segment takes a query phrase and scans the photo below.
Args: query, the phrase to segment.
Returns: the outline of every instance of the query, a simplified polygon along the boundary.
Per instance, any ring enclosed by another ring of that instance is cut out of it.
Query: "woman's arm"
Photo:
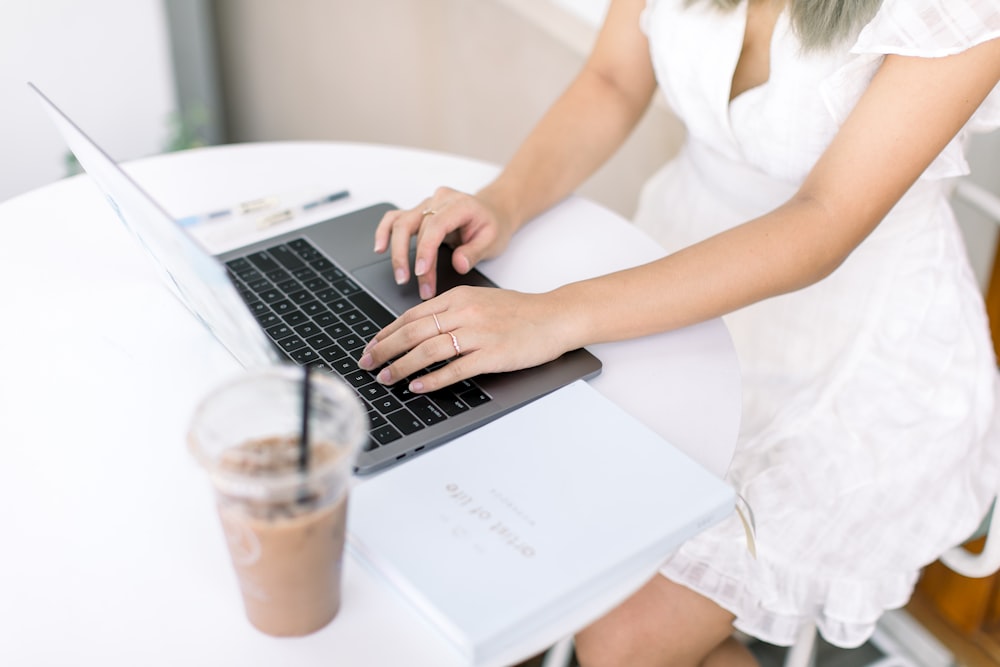
[[[395,381],[435,361],[455,356],[448,336],[439,336],[429,315],[436,313],[444,330],[454,330],[463,347],[463,357],[422,378],[415,390],[427,391],[479,373],[525,367],[552,359],[568,349],[668,330],[716,317],[750,304],[813,284],[833,272],[876,226],[951,139],[1000,80],[1000,38],[940,59],[888,56],[851,114],[792,200],[769,213],[657,261],[537,295],[459,288],[411,310],[376,336],[362,363],[370,369],[407,352],[383,372],[382,381]]]
[[[646,0],[615,0],[611,5],[591,55],[571,85],[542,118],[496,180],[480,192],[494,203],[517,228],[570,194],[617,150],[634,128],[651,102],[656,86],[647,39],[639,29],[639,17]]]
[[[879,223],[966,122],[1000,78],[1000,38],[942,59],[888,55],[864,95],[792,199],[772,212],[646,266],[563,288],[553,295],[574,323],[568,327],[575,343],[615,340],[679,327],[719,316],[755,302],[811,285],[833,272]],[[645,315],[625,313],[640,299],[616,297],[620,306],[597,308],[602,299],[621,292],[646,296]]]
[[[410,238],[418,236],[415,268],[424,298],[434,295],[437,249],[452,232],[455,268],[464,274],[482,259],[500,254],[513,234],[525,223],[569,194],[590,175],[623,143],[650,103],[656,87],[646,39],[639,28],[639,17],[646,0],[613,0],[593,50],[580,73],[529,134],[501,174],[473,198],[443,187],[412,210],[389,212],[376,231],[375,248],[378,253],[390,248],[397,282],[404,282],[410,279],[409,254]],[[422,214],[433,209],[434,215]]]

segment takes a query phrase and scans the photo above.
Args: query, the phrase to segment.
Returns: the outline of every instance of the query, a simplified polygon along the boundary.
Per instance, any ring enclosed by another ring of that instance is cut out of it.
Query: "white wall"
[[[33,81],[116,158],[127,159],[162,152],[168,135],[169,115],[175,107],[173,81],[162,0],[4,0],[0,6],[0,201],[65,176],[65,146],[24,82]]]

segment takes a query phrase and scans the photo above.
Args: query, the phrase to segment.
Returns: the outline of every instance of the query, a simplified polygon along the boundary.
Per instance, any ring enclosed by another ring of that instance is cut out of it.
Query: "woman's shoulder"
[[[844,64],[830,75],[821,85],[821,91],[827,108],[838,123],[842,123],[863,94],[885,56],[894,55],[933,58],[950,56],[992,39],[1000,38],[1000,0],[883,0],[875,15],[860,31]],[[964,143],[967,132],[985,132],[1000,128],[1000,84],[986,98],[963,129],[941,152],[923,174],[922,178],[935,179],[959,176],[970,172],[964,153]]]
[[[884,0],[873,18],[861,31],[852,49],[853,53],[871,53],[934,57],[946,56],[961,52],[978,44],[1000,36],[1000,3],[996,0]]]

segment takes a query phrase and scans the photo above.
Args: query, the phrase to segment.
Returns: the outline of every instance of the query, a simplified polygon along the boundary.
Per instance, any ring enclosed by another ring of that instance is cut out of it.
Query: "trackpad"
[[[412,275],[408,282],[402,285],[397,285],[394,279],[391,259],[386,259],[355,269],[351,272],[355,279],[366,287],[397,316],[421,302],[416,279]],[[437,293],[440,294],[458,285],[469,285],[491,287],[496,287],[489,279],[474,269],[466,275],[462,275],[455,271],[451,263],[451,249],[444,246],[439,249],[438,258]],[[411,255],[410,265],[412,268],[413,260]]]

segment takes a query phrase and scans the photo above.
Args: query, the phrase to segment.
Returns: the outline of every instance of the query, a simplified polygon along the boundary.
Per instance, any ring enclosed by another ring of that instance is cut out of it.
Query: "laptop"
[[[367,339],[420,300],[415,284],[396,286],[389,257],[372,252],[375,227],[392,203],[378,204],[213,256],[158,204],[34,84],[29,83],[82,167],[100,187],[113,210],[149,254],[168,288],[244,367],[286,363],[314,365],[340,377],[354,387],[369,413],[369,438],[357,460],[357,473],[370,473],[433,448],[574,381],[593,377],[601,371],[601,361],[584,349],[574,350],[547,364],[517,372],[483,375],[426,396],[409,393],[404,380],[388,388],[374,381],[374,374],[359,369],[356,362]],[[438,263],[440,291],[462,284],[496,286],[475,269],[463,277],[452,269],[449,249],[442,248]]]

